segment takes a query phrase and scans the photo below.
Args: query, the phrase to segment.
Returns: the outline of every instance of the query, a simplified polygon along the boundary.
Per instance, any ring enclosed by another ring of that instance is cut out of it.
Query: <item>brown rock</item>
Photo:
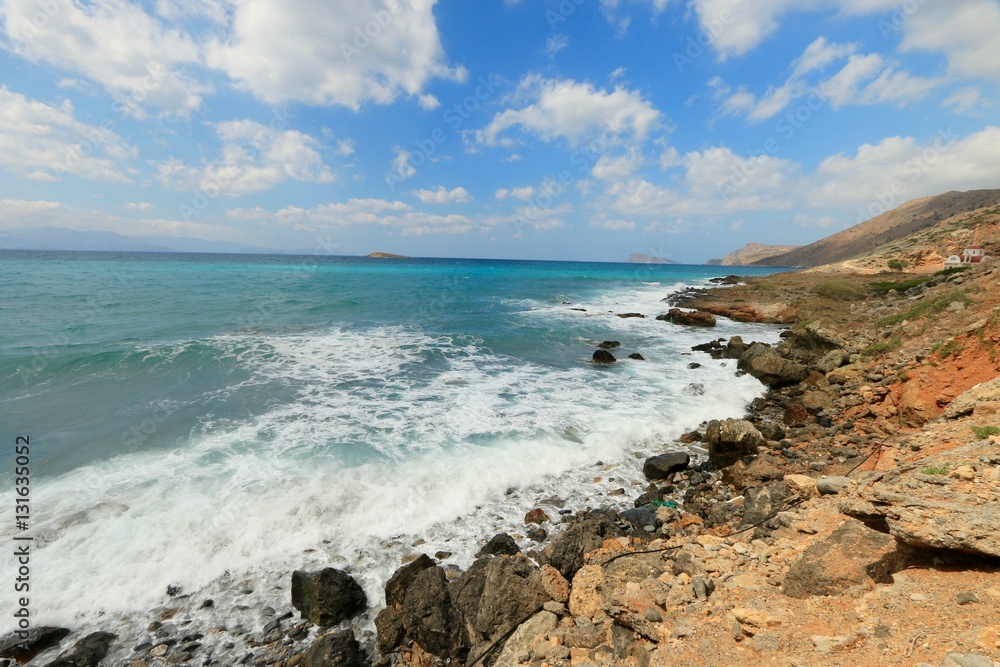
[[[558,570],[550,565],[546,564],[541,567],[541,583],[544,590],[553,600],[564,604],[569,601],[570,593],[569,583]]]
[[[573,578],[573,584],[569,602],[570,613],[574,616],[581,616],[587,618],[591,618],[604,607],[605,601],[601,593],[601,587],[605,580],[605,575],[603,570],[599,565],[589,564],[582,567]]]
[[[808,413],[803,405],[798,403],[794,403],[786,405],[783,419],[783,423],[787,426],[802,426],[807,422],[809,417]]]
[[[716,326],[716,318],[710,313],[702,311],[685,312],[677,308],[671,308],[666,315],[657,316],[656,320],[667,321],[679,325],[705,327],[712,327]]]
[[[525,515],[524,522],[526,524],[536,524],[541,525],[542,523],[551,521],[550,517],[541,508],[537,508],[530,511]]]

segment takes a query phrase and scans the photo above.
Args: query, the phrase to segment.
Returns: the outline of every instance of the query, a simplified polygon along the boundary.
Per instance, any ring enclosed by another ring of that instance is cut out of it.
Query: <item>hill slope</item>
[[[962,192],[953,191],[937,196],[911,200],[895,209],[811,244],[787,253],[755,262],[753,266],[813,267],[853,259],[866,254],[878,247],[898,240],[925,229],[956,215],[970,211],[1000,204],[1000,189]]]
[[[726,266],[750,266],[774,257],[786,254],[801,247],[793,245],[768,245],[752,242],[739,249],[728,254],[716,263],[710,259],[710,263]]]

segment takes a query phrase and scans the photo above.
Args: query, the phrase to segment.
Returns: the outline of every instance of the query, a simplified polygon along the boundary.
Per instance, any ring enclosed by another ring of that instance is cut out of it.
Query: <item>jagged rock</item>
[[[780,441],[786,437],[786,431],[781,425],[776,422],[764,422],[757,426],[758,430],[765,439],[769,441]]]
[[[677,308],[671,308],[667,314],[658,316],[656,319],[660,321],[665,321],[680,325],[704,327],[715,327],[717,323],[714,315],[703,311],[695,311],[689,312],[683,311]]]
[[[406,635],[428,652],[441,658],[463,660],[469,649],[469,642],[462,619],[455,607],[450,596],[445,572],[442,567],[436,566],[421,571],[415,576],[405,594],[402,607],[402,617]]]
[[[360,667],[364,664],[362,660],[359,643],[355,638],[353,630],[349,629],[338,632],[330,633],[317,638],[304,653],[300,662],[301,667]]]
[[[536,508],[526,513],[524,520],[525,525],[534,524],[540,525],[546,522],[550,522],[551,518],[540,508]]]
[[[638,508],[628,509],[619,513],[621,520],[632,526],[634,530],[642,530],[648,526],[653,526],[654,529],[659,526],[659,522],[656,516],[656,509],[649,507],[636,507]]]
[[[808,369],[803,365],[780,356],[773,348],[761,343],[753,343],[739,359],[737,365],[738,369],[748,373],[770,387],[778,387],[798,383],[805,379],[808,375]]]
[[[541,611],[522,624],[518,628],[505,643],[494,664],[499,666],[519,664],[518,656],[529,655],[533,646],[540,640],[544,639],[548,633],[556,629],[558,622],[558,617],[553,613],[546,611]]]
[[[547,561],[554,567],[568,580],[572,581],[575,574],[584,564],[584,555],[602,546],[604,539],[621,535],[621,530],[615,525],[613,513],[593,512],[579,517],[561,534],[553,540],[551,553]]]
[[[890,536],[871,530],[860,521],[849,519],[828,536],[813,543],[791,567],[784,581],[783,592],[791,597],[804,598],[811,596],[836,595],[845,593],[855,587],[870,587],[872,581],[879,583],[891,583],[891,573],[897,571],[902,559],[896,548],[896,543]]]
[[[723,355],[725,358],[732,359],[738,359],[746,351],[747,347],[742,338],[743,337],[737,335],[730,338],[726,345]]]
[[[604,350],[609,350],[614,349],[620,346],[622,344],[618,341],[603,341],[597,346]]]
[[[944,411],[943,416],[948,419],[955,419],[963,415],[970,414],[975,410],[977,402],[1000,402],[1000,376],[989,381],[977,385],[964,392],[952,401]]]
[[[602,349],[598,349],[593,353],[592,360],[594,363],[605,364],[616,363],[616,358],[609,352]]]
[[[538,567],[523,555],[509,558],[496,558],[490,561],[483,572],[484,583],[481,601],[472,626],[483,640],[492,639],[524,621],[530,615],[542,609],[543,603],[551,599],[543,587],[541,573]]]
[[[116,635],[108,632],[95,632],[87,635],[75,643],[71,650],[61,653],[54,661],[48,663],[47,667],[97,667],[108,653]]]
[[[748,487],[757,487],[783,478],[787,471],[785,463],[776,457],[766,454],[761,454],[747,465],[740,461],[723,469],[722,482],[734,486],[739,492]]]
[[[476,555],[478,557],[489,555],[499,556],[500,555],[514,555],[518,553],[519,549],[514,539],[509,535],[505,533],[500,533],[491,538]]]
[[[1000,558],[1000,497],[995,486],[984,483],[961,486],[939,482],[944,476],[922,475],[918,469],[886,474],[879,480],[859,486],[839,504],[842,511],[872,524],[874,519],[879,519],[897,540],[918,548],[948,549]],[[950,461],[975,458],[976,447],[975,443],[952,449],[945,457],[924,459],[924,466],[941,466]]]
[[[605,580],[604,570],[598,565],[591,564],[581,567],[573,578],[569,604],[570,613],[576,617],[592,618],[604,606],[605,600],[601,592],[601,587]]]
[[[764,444],[764,439],[758,430],[749,422],[745,420],[728,419],[724,421],[714,420],[709,422],[705,435],[705,441],[709,447],[709,464],[719,467],[730,465],[741,458],[756,454],[760,446]]]
[[[704,384],[700,383],[691,383],[684,387],[681,391],[682,394],[690,396],[700,396],[705,394]]]
[[[817,362],[816,367],[824,373],[829,373],[849,363],[850,359],[850,355],[845,351],[841,349],[836,349],[829,352],[825,355]]]
[[[807,499],[816,497],[820,495],[817,486],[817,482],[814,478],[804,475],[792,474],[783,476],[783,481],[796,496]]]
[[[803,405],[799,403],[791,403],[785,406],[783,417],[783,423],[787,426],[802,426],[808,421],[809,417],[808,413]]]
[[[786,484],[782,481],[776,481],[762,487],[746,489],[743,493],[745,499],[744,504],[745,511],[743,518],[743,525],[748,526],[761,523],[784,508],[786,500],[790,494]]]
[[[541,566],[541,583],[543,588],[550,598],[555,601],[564,604],[568,602],[570,589],[568,582],[557,569],[548,564]]]
[[[402,608],[402,602],[397,606],[388,606],[379,612],[374,621],[377,632],[377,647],[380,653],[386,654],[395,650],[404,640],[406,633]]]
[[[628,318],[646,318],[645,314],[631,312],[629,313],[618,314],[618,317],[625,319]]]
[[[45,626],[31,628],[28,632],[28,638],[22,638],[18,635],[13,633],[6,636],[0,641],[0,658],[9,658],[23,664],[28,662],[42,652],[58,645],[65,637],[71,633],[70,629]]]
[[[647,458],[643,466],[643,472],[647,479],[654,480],[660,480],[665,479],[674,473],[685,470],[690,465],[690,458],[689,454],[682,452],[671,452]]]
[[[816,341],[816,347],[823,347],[846,350],[853,353],[859,352],[860,349],[856,341],[852,340],[847,332],[842,328],[825,320],[821,319],[806,324],[804,328],[805,334]]]
[[[390,577],[385,586],[386,606],[401,604],[406,591],[415,576],[421,571],[435,566],[435,561],[425,554],[421,554],[418,558],[401,567]]]
[[[326,568],[316,572],[294,571],[292,575],[291,590],[292,605],[300,612],[302,617],[319,626],[329,626],[350,618],[363,611],[367,606],[367,598],[361,586],[346,572],[333,568]]]

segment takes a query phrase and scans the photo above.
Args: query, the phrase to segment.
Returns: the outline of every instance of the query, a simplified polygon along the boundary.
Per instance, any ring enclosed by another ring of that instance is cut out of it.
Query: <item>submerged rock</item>
[[[603,349],[598,349],[593,354],[592,359],[593,363],[606,364],[616,363],[616,358],[611,353]]]
[[[670,322],[674,324],[689,326],[708,327],[715,327],[717,323],[714,315],[703,311],[683,311],[677,308],[671,308],[667,314],[658,316],[657,320]]]
[[[491,538],[475,556],[480,557],[490,555],[498,556],[501,555],[514,555],[518,553],[519,549],[514,538],[505,533],[500,533]]]
[[[42,652],[56,646],[67,636],[72,632],[66,628],[42,626],[29,629],[27,638],[21,638],[18,634],[11,633],[0,640],[0,658],[9,658],[23,664],[28,662]]]
[[[317,572],[294,571],[292,575],[291,590],[292,605],[301,613],[302,617],[319,626],[330,626],[352,617],[363,611],[367,606],[367,598],[361,586],[346,572],[333,568],[325,568]]]
[[[609,350],[614,349],[620,347],[621,343],[618,341],[603,341],[597,346],[600,348],[605,350]]]

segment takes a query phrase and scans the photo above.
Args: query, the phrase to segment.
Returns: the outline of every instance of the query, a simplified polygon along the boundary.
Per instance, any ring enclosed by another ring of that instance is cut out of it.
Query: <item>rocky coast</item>
[[[615,492],[615,502],[578,511],[566,510],[558,498],[548,499],[523,517],[523,531],[490,538],[464,571],[446,563],[451,553],[414,553],[385,585],[385,600],[369,600],[351,573],[331,568],[290,573],[286,608],[252,608],[253,581],[233,582],[233,596],[222,602],[169,591],[169,603],[150,613],[143,638],[134,642],[85,628],[35,628],[29,638],[8,637],[0,641],[0,663],[63,666],[265,665],[315,667],[367,665],[523,665],[563,667],[767,664],[788,666],[871,665],[998,667],[1000,656],[1000,269],[981,267],[971,271],[922,276],[866,276],[794,273],[725,281],[716,289],[679,294],[658,313],[625,313],[662,319],[664,327],[704,327],[706,342],[692,350],[692,373],[702,364],[725,363],[760,380],[769,390],[739,419],[713,420],[638,459],[647,483]],[[709,340],[716,317],[785,325],[779,345],[733,337]],[[203,625],[196,610],[227,604],[254,621]],[[595,361],[616,364],[612,348]]]

